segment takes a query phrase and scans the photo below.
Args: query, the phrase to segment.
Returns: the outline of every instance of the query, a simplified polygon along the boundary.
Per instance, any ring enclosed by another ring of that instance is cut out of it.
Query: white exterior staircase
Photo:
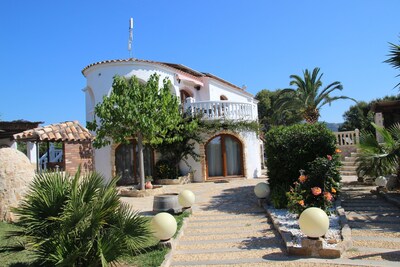
[[[346,157],[345,158],[345,159],[340,162],[342,162],[342,166],[340,169],[340,174],[343,176],[357,176],[356,170],[357,166],[355,162],[356,158],[358,154],[357,152],[352,152],[350,156]]]

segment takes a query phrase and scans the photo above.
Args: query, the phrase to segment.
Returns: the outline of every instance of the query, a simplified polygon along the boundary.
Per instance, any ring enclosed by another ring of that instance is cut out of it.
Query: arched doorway
[[[207,177],[211,178],[216,177],[243,176],[243,150],[241,142],[235,137],[231,135],[226,134],[222,134],[214,137],[206,144],[206,155],[207,173]]]
[[[120,144],[115,150],[115,165],[116,175],[119,175],[121,177],[118,183],[118,185],[136,184],[139,183],[139,156],[137,142],[133,141],[128,144]],[[145,176],[153,176],[154,156],[153,150],[149,146],[145,146],[143,151],[144,155],[144,166]]]

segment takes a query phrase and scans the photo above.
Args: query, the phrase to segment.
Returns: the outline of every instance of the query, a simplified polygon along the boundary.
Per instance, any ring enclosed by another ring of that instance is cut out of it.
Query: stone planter
[[[178,194],[176,193],[171,193],[167,194],[163,194],[154,196],[153,205],[153,211],[154,213],[163,212],[167,212],[172,214],[176,214],[182,212],[182,208],[179,204],[178,199]]]

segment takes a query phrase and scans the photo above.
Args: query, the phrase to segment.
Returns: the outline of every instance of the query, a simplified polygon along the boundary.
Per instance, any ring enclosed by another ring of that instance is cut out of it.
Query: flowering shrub
[[[288,208],[291,212],[299,214],[305,209],[309,207],[319,207],[329,214],[329,210],[339,191],[340,179],[339,169],[340,163],[338,155],[328,155],[324,158],[320,157],[308,164],[308,175],[305,175],[303,170],[300,171],[300,175],[297,181],[295,181],[286,196],[288,200]]]

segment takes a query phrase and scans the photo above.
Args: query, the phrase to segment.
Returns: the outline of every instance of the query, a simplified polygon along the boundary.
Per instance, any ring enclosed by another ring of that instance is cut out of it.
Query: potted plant
[[[146,183],[145,181],[145,189],[153,189],[153,186],[151,182],[153,181],[152,176],[146,176],[145,179]]]

